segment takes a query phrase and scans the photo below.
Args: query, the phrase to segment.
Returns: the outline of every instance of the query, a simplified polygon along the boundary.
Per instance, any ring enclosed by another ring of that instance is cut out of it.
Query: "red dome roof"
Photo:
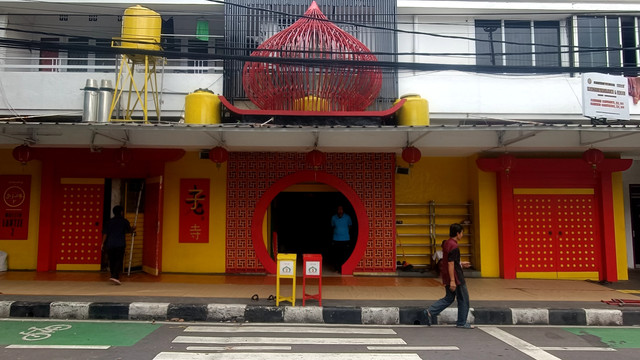
[[[374,62],[378,60],[363,43],[328,20],[314,1],[302,17],[293,24],[262,43],[250,56],[262,57],[317,60],[314,64],[302,64],[246,62],[243,72],[243,87],[250,100],[263,110],[363,111],[378,97],[382,83],[382,70],[374,64],[365,65],[360,62]]]

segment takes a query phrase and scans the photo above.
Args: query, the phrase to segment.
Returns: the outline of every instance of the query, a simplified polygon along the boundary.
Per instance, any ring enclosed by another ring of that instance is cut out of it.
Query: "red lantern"
[[[228,151],[224,148],[220,146],[219,146],[212,148],[209,153],[209,159],[217,164],[218,166],[223,163],[227,161],[229,156]]]
[[[589,164],[595,170],[600,163],[604,160],[604,155],[602,151],[594,148],[590,148],[584,152],[582,156],[583,160]]]
[[[127,163],[131,161],[132,157],[132,155],[131,150],[125,147],[122,147],[118,150],[117,155],[117,162],[121,164],[123,166]]]
[[[20,162],[24,165],[29,161],[32,159],[32,155],[30,147],[27,145],[20,145],[13,149],[12,154],[15,159]]]
[[[417,162],[421,159],[421,153],[419,149],[415,147],[411,146],[404,148],[402,152],[402,159],[411,165]]]
[[[515,163],[516,159],[513,155],[508,155],[506,154],[499,157],[501,168],[503,170],[508,174],[509,174]]]
[[[311,166],[315,168],[318,168],[323,165],[326,161],[326,154],[318,150],[314,149],[306,154],[306,163]]]

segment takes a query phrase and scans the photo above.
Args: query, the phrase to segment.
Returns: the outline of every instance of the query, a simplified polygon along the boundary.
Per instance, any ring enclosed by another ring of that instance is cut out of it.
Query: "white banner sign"
[[[591,118],[604,119],[630,120],[629,112],[628,83],[626,78],[622,76],[616,76],[597,73],[586,73],[582,75],[582,100],[583,116]]]

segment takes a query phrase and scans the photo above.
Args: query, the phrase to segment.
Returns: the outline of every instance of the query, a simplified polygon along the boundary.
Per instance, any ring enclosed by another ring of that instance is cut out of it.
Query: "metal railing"
[[[102,73],[116,72],[116,67],[119,63],[119,60],[108,58],[78,58],[56,57],[2,57],[0,60],[0,71],[9,72],[104,72]],[[210,60],[170,59],[166,59],[163,68],[165,74],[169,73],[220,74],[223,72],[222,61]],[[144,72],[144,68],[138,67],[135,72]]]

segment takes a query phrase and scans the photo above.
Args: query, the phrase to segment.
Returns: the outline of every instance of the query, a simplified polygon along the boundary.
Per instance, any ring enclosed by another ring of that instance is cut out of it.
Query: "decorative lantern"
[[[20,162],[24,165],[29,161],[32,159],[32,155],[30,147],[27,145],[20,145],[13,149],[12,154],[15,159]]]
[[[326,154],[318,150],[314,149],[306,154],[306,163],[316,169],[323,165],[326,161]]]
[[[117,155],[117,162],[124,166],[129,162],[131,161],[132,157],[132,155],[131,150],[125,147],[122,147],[118,150]]]
[[[323,14],[314,0],[302,17],[290,26],[274,35],[265,41],[250,55],[254,58],[277,58],[294,60],[270,63],[263,60],[247,61],[243,69],[243,87],[249,99],[261,109],[266,110],[339,111],[363,111],[377,98],[382,86],[382,70],[377,64],[377,58],[362,42],[333,23]],[[296,60],[314,60],[313,64],[296,63]],[[331,62],[340,62],[340,67],[336,66]]]
[[[402,159],[405,161],[410,164],[410,166],[417,162],[421,159],[421,153],[419,149],[415,147],[411,146],[407,146],[409,147],[404,148],[402,152]]]
[[[219,146],[212,148],[209,153],[209,159],[215,163],[219,168],[222,163],[223,163],[227,161],[229,156],[228,151],[224,148],[220,146]]]
[[[499,157],[501,168],[503,170],[508,174],[509,174],[515,163],[516,159],[513,155],[510,155],[506,154]]]
[[[598,149],[592,148],[590,148],[583,153],[582,157],[584,161],[591,165],[592,169],[596,170],[597,166],[604,160],[604,155],[602,151]]]

